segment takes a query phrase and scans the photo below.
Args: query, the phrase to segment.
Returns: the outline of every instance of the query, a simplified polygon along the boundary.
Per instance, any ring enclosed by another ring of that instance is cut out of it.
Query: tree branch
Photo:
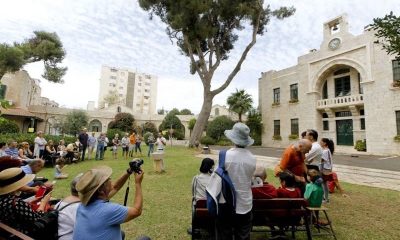
[[[194,57],[193,51],[190,44],[189,45],[188,39],[186,35],[184,35],[184,42],[188,50],[190,59],[191,59],[191,63],[193,64],[195,68],[197,73],[198,73],[203,84],[203,85],[205,84],[204,75],[200,68],[198,66]]]
[[[197,39],[196,42],[196,48],[197,54],[199,58],[200,62],[200,67],[201,67],[204,74],[207,74],[208,72],[207,66],[204,58],[204,54],[202,50],[201,49],[200,43]]]
[[[241,57],[233,70],[229,75],[224,84],[223,84],[218,88],[210,92],[214,96],[226,89],[229,85],[240,69],[242,64],[251,48],[253,47],[256,42],[257,33],[259,28],[262,10],[263,10],[261,5],[258,12],[256,24],[254,25],[253,30],[252,39],[250,43],[248,44],[243,52]]]

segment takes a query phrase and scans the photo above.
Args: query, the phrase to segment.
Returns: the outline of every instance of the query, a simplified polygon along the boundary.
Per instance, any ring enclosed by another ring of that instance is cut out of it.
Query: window
[[[112,72],[116,72],[119,71],[115,68],[111,68],[110,71]]]
[[[117,108],[117,112],[120,113],[121,111],[121,107],[119,105]]]
[[[327,113],[323,113],[322,116],[322,118],[328,118],[328,114]]]
[[[361,76],[359,72],[358,74],[358,78],[359,90],[359,94],[363,94],[363,88],[361,84]]]
[[[328,91],[327,82],[326,80],[323,86],[322,94],[322,98],[324,99],[328,99]]]
[[[350,76],[344,76],[346,77],[335,78],[335,97],[338,97],[350,95],[351,91],[350,80]]]
[[[115,76],[110,76],[110,79],[117,79],[117,77]]]
[[[291,135],[299,135],[299,125],[298,118],[294,119],[291,119]]]
[[[8,86],[0,84],[0,99],[5,99],[7,87]]]
[[[280,120],[274,120],[274,136],[280,136]]]
[[[323,129],[324,131],[328,131],[329,129],[329,121],[325,120],[323,122]]]
[[[400,111],[396,111],[395,114],[396,112],[396,121],[397,131],[397,135],[400,135]]]
[[[215,116],[219,116],[219,108],[216,108],[215,111]]]
[[[360,118],[360,130],[365,130],[365,118]]]
[[[293,84],[291,85],[290,86],[290,100],[298,100],[298,84]]]
[[[337,117],[348,117],[352,116],[351,112],[349,111],[343,111],[339,112],[336,112],[335,115]]]
[[[279,104],[280,102],[280,88],[276,88],[272,90],[274,91],[273,92],[274,96],[273,94],[274,100],[273,98],[274,102],[272,103]]]
[[[144,92],[150,92],[150,90],[146,89],[145,88]]]
[[[360,115],[363,116],[365,115],[365,113],[364,109],[360,109]]]
[[[393,81],[400,81],[400,61],[398,60],[393,60],[392,63],[393,77]]]

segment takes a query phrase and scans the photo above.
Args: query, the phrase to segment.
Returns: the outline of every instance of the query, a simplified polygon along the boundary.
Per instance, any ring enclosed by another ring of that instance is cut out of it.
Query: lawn
[[[201,159],[195,157],[197,151],[181,147],[167,147],[165,157],[166,173],[160,174],[154,172],[150,158],[144,157],[144,169],[145,173],[143,184],[144,205],[142,216],[128,223],[123,224],[123,228],[127,235],[127,239],[133,239],[139,235],[147,235],[154,239],[191,239],[186,230],[191,224],[191,181],[193,176],[197,174]],[[399,213],[400,209],[400,192],[356,185],[342,183],[344,188],[350,197],[344,198],[337,194],[331,195],[331,202],[326,206],[330,209],[329,214],[333,221],[333,225],[339,239],[356,239],[363,240],[367,239],[380,240],[400,239]],[[111,160],[111,152],[107,151],[105,160],[99,161],[90,160],[68,166],[65,171],[71,175],[69,179],[57,181],[53,196],[59,198],[69,195],[69,184],[71,179],[79,173],[98,165],[107,165],[113,168],[113,180],[118,177],[128,168],[128,160]],[[123,204],[126,186],[111,200],[118,203]],[[50,168],[45,168],[39,175],[52,179],[54,171]],[[128,205],[132,206],[133,202],[134,188],[132,179]],[[252,239],[267,239],[264,234],[257,233],[252,235]],[[270,181],[277,187],[277,180],[271,176]],[[304,234],[297,234],[297,239],[306,239]],[[322,237],[314,237],[318,239],[329,239]],[[144,151],[148,150],[144,146]]]

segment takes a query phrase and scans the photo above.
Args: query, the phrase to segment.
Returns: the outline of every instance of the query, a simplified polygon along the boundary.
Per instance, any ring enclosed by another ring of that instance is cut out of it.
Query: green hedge
[[[358,151],[365,151],[367,150],[366,145],[366,140],[357,140],[356,142],[355,149]]]
[[[212,138],[208,136],[203,136],[200,141],[201,144],[204,145],[213,145],[215,144],[215,140]]]
[[[0,137],[0,142],[4,142],[7,143],[11,140],[15,140],[19,143],[23,142],[27,142],[31,145],[33,145],[36,134],[30,133],[23,133],[25,134],[19,133],[11,133],[7,134],[1,134]],[[54,144],[58,146],[59,141],[63,138],[67,145],[68,144],[76,141],[76,137],[70,136],[66,136],[44,135],[44,137],[47,141],[52,140],[53,140]]]
[[[0,117],[0,134],[18,133],[19,131],[20,130],[18,125],[14,121],[6,119],[2,117]]]

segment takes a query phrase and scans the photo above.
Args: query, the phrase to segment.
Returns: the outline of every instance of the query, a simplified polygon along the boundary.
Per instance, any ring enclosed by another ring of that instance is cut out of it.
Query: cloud
[[[198,76],[189,74],[189,60],[180,53],[176,45],[172,44],[165,32],[166,26],[156,16],[150,22],[148,14],[139,8],[137,0],[85,0],[75,1],[61,0],[57,1],[49,0],[34,1],[24,0],[4,0],[2,4],[2,13],[0,17],[0,42],[9,42],[20,41],[32,35],[33,30],[43,30],[56,32],[60,37],[68,54],[64,63],[69,68],[63,86],[42,81],[42,94],[68,107],[78,107],[85,108],[88,100],[97,100],[101,65],[110,65],[118,67],[126,67],[159,76],[157,108],[188,108],[195,112],[200,112],[203,97],[201,83]],[[257,43],[250,52],[240,71],[228,88],[214,99],[214,103],[225,104],[227,96],[237,88],[246,90],[253,95],[254,102],[258,104],[258,79],[261,73],[273,69],[277,70],[296,65],[298,57],[314,48],[318,49],[322,40],[322,26],[324,22],[343,13],[347,13],[351,32],[356,35],[361,33],[364,26],[372,22],[372,18],[382,16],[391,11],[400,15],[400,6],[397,0],[381,0],[378,5],[374,0],[365,1],[359,0],[348,1],[344,0],[304,0],[300,1],[290,0],[270,0],[271,8],[275,9],[283,5],[288,6],[292,5],[297,9],[295,15],[282,21],[273,18],[267,27],[268,32],[258,38]],[[212,87],[216,88],[221,85],[232,70],[250,38],[250,28],[239,33],[240,38],[230,56],[229,60],[222,63],[213,80]],[[39,78],[44,70],[42,64],[32,64],[26,67],[32,77]]]

